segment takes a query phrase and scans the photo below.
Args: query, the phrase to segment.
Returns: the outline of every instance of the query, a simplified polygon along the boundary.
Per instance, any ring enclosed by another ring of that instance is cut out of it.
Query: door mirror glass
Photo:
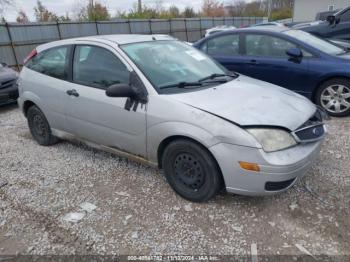
[[[301,58],[303,56],[302,51],[298,48],[291,48],[287,50],[286,53],[289,56],[293,58]]]
[[[133,90],[130,85],[122,83],[123,84],[115,84],[108,87],[106,91],[106,95],[109,97],[124,97],[133,98],[137,95],[136,94]]]
[[[327,16],[327,19],[326,20],[330,23],[328,24],[333,25],[335,22],[335,16],[333,15]]]

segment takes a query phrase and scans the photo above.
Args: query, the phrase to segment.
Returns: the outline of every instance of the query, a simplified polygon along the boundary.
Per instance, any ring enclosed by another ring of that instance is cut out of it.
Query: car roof
[[[243,31],[248,31],[248,32],[252,31],[269,32],[273,32],[280,33],[285,31],[289,31],[290,29],[290,28],[282,26],[268,25],[261,25],[259,26],[255,27],[241,28],[236,30]]]
[[[119,45],[126,44],[142,42],[155,41],[168,40],[172,40],[176,39],[172,37],[167,35],[157,34],[148,35],[138,34],[115,34],[111,35],[104,35],[92,36],[80,38],[76,38],[75,40],[86,40],[101,41],[105,40],[113,42]]]
[[[176,40],[176,38],[171,37],[173,36],[158,34],[147,35],[137,34],[114,34],[112,35],[102,35],[82,37],[68,39],[51,42],[41,45],[36,48],[39,52],[47,49],[53,47],[62,45],[75,44],[79,43],[79,41],[88,41],[95,42],[106,43],[110,44],[112,42],[118,45],[129,44],[134,43],[154,41],[171,40]]]
[[[240,28],[222,31],[201,39],[194,44],[194,46],[196,46],[200,45],[210,39],[232,33],[281,33],[292,30],[295,30],[288,27],[283,26],[279,26],[265,25],[267,26],[248,27],[244,28]]]

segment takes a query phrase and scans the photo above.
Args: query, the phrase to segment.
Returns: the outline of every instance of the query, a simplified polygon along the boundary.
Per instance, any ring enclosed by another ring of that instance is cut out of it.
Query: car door
[[[297,45],[284,39],[266,34],[250,33],[246,33],[244,39],[244,51],[246,55],[244,57],[244,65],[241,71],[243,74],[287,88],[294,91],[302,92],[308,92],[311,82],[309,67],[307,56],[312,55],[304,50],[304,57],[300,59],[293,59],[286,54],[286,51],[291,48],[299,48]]]
[[[131,110],[124,109],[128,98],[107,97],[105,92],[108,87],[114,84],[123,83],[129,84],[129,80],[131,68],[119,55],[112,47],[101,45],[81,44],[75,46],[73,62],[72,63],[72,84],[67,93],[66,113],[67,121],[71,133],[86,140],[134,154],[145,156],[146,152],[146,105],[135,107]]]
[[[241,72],[240,71],[243,62],[240,50],[241,49],[240,42],[240,33],[228,33],[230,34],[220,35],[209,39],[199,48],[204,52],[208,54],[208,55],[212,57],[226,68],[231,71]]]
[[[67,128],[65,116],[65,108],[64,101],[66,97],[65,92],[70,84],[68,81],[69,75],[68,71],[70,51],[72,47],[68,45],[67,45],[50,48],[41,52],[40,52],[25,64],[25,67],[31,69],[27,71],[23,70],[25,74],[29,74],[25,77],[22,77],[21,81],[21,85],[25,87],[26,90],[31,91],[36,94],[40,101],[36,101],[41,109],[44,113],[51,127],[52,128],[57,130],[66,131]]]

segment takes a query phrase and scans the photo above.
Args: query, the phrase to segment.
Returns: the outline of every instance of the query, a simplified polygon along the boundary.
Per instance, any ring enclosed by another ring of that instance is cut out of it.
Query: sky
[[[55,13],[60,16],[67,13],[71,16],[79,9],[79,5],[85,5],[89,0],[41,0],[44,6]],[[16,5],[7,7],[4,13],[5,19],[10,22],[15,21],[19,10],[24,10],[32,22],[34,19],[34,13],[33,9],[36,4],[36,0],[14,0]],[[176,6],[181,10],[188,6],[192,7],[196,10],[199,10],[202,4],[202,0],[142,0],[144,4],[151,5],[149,6],[155,5],[157,1],[161,1],[163,6],[166,8],[172,5]],[[106,5],[111,15],[115,15],[119,11],[127,11],[131,9],[137,0],[95,0],[102,3]],[[226,2],[231,2],[236,0],[226,0]]]

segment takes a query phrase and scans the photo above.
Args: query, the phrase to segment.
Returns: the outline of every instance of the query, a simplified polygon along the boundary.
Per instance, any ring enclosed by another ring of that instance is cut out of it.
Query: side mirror
[[[330,25],[333,25],[334,24],[336,19],[334,15],[330,15],[328,16],[327,16],[326,20],[328,21]]]
[[[106,95],[109,97],[126,97],[133,98],[137,95],[136,94],[130,85],[126,84],[115,84],[110,86],[109,86],[106,91]]]
[[[129,84],[122,83],[120,84],[115,84],[108,87],[106,91],[106,95],[109,97],[127,97],[129,102],[127,104],[125,108],[129,110],[132,105],[135,104],[137,105],[138,103],[145,104],[148,102],[148,94],[146,88],[141,80],[136,73],[137,72],[131,71],[133,72],[130,72]],[[136,106],[135,109],[136,111]]]
[[[303,55],[301,50],[298,48],[291,48],[287,50],[286,53],[286,54],[292,58],[297,59],[303,58],[302,57]]]

